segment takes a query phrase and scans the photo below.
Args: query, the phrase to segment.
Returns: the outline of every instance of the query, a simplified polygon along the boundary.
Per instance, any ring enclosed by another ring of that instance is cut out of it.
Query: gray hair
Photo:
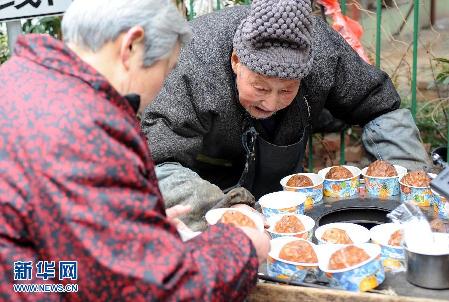
[[[187,23],[177,10],[171,0],[74,0],[63,17],[62,26],[62,32],[65,42],[96,52],[109,42],[116,40],[118,36],[135,26],[141,26],[145,32],[145,53],[143,65],[149,66],[161,59],[167,58],[178,41],[183,45],[191,38],[191,31]]]

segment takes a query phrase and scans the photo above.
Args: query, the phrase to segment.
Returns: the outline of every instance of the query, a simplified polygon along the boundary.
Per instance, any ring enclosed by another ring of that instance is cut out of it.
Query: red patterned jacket
[[[250,241],[240,230],[224,225],[215,226],[189,242],[182,243],[176,229],[167,221],[150,154],[132,108],[102,76],[78,57],[62,43],[47,36],[32,35],[19,38],[14,56],[0,68],[0,301],[159,301],[163,300],[190,301],[241,301],[256,281],[257,261],[256,252]],[[13,284],[78,284],[78,293],[14,293]],[[59,279],[61,261],[77,261],[77,280]],[[13,280],[25,277],[13,263],[32,261],[32,280]],[[45,271],[36,266],[39,261],[53,261]],[[48,272],[47,279],[43,281],[42,272]]]

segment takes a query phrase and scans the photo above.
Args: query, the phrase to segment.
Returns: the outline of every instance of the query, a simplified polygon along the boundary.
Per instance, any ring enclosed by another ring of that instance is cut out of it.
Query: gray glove
[[[394,164],[403,166],[409,170],[418,170],[423,169],[430,172],[433,168],[431,160],[424,147],[417,127],[409,110],[407,109],[397,109],[379,117],[366,124],[363,130],[362,141],[367,152],[376,158],[388,161]]]
[[[220,208],[228,208],[235,205],[240,204],[245,204],[254,208],[256,207],[256,204],[254,196],[246,189],[242,187],[237,187],[226,193],[224,197],[219,200],[213,208],[213,209]]]
[[[203,179],[196,173],[178,163],[169,162],[158,165],[155,169],[161,192],[163,196],[166,208],[169,208],[179,204],[184,205],[190,205],[192,209],[190,213],[180,218],[186,225],[194,231],[202,231],[208,226],[204,218],[206,212],[213,208],[220,208],[229,207],[238,204],[246,204],[252,207],[255,207],[255,200],[251,193],[243,188],[236,188],[224,194],[219,187]]]

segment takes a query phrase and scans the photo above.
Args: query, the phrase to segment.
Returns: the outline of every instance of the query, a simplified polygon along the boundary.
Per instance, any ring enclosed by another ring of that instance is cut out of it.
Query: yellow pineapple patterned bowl
[[[362,169],[362,176],[364,177],[365,187],[366,191],[369,196],[376,197],[383,199],[386,199],[400,194],[400,188],[399,179],[407,173],[407,169],[403,167],[398,165],[393,165],[397,172],[397,176],[387,177],[376,177],[370,176],[366,174],[368,167]]]
[[[369,258],[366,260],[355,265],[339,270],[331,270],[329,267],[330,260],[333,254],[339,250],[350,246],[327,244],[319,247],[319,268],[323,273],[324,278],[329,282],[330,287],[356,292],[364,292],[375,288],[385,280],[385,272],[380,259],[381,249],[379,245],[370,243],[352,245],[364,250],[368,254]]]

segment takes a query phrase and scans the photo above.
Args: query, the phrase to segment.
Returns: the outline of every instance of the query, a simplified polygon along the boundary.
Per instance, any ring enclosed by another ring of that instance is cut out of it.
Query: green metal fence
[[[414,13],[413,36],[413,52],[412,75],[412,83],[411,88],[412,92],[411,111],[413,117],[416,121],[417,101],[417,67],[418,49],[419,29],[420,31],[419,22],[419,10],[420,0],[413,0],[414,5],[413,7]],[[381,62],[381,53],[382,23],[382,0],[376,0],[376,62],[375,60],[376,67],[380,68]],[[345,134],[343,131],[341,134],[341,149],[340,164],[344,164],[345,160],[344,153],[345,155],[345,139],[344,141]],[[346,14],[346,0],[341,0],[341,9],[343,14]],[[449,122],[448,125],[448,145],[447,158],[449,161]],[[313,169],[313,161],[309,161],[309,170],[312,171]],[[312,145],[310,143],[310,148]]]
[[[414,19],[413,28],[413,53],[412,74],[411,95],[412,93],[411,108],[412,117],[416,119],[417,107],[417,70],[418,48],[418,41],[420,28],[419,25],[419,10],[420,0],[413,0]],[[381,49],[382,27],[382,0],[377,0],[376,21],[376,56],[375,65],[380,69],[381,61]],[[345,138],[347,134],[346,129],[340,133],[340,164],[345,164]],[[313,171],[313,139],[311,135],[309,142],[309,150],[308,167],[309,171]],[[195,17],[194,8],[194,0],[190,0],[189,19],[193,19]],[[340,0],[341,8],[343,14],[346,14],[347,6],[346,0]],[[449,160],[449,122],[448,125],[448,148],[447,157]],[[217,9],[222,9],[221,1],[217,0]],[[243,3],[248,5],[251,1],[249,0],[244,0]]]
[[[417,85],[417,65],[418,49],[419,25],[419,0],[414,0],[414,16],[413,39],[413,52],[412,75],[412,101],[411,110],[413,118],[416,119],[417,97],[416,99]],[[382,18],[382,0],[376,0],[376,59],[375,63],[376,67],[380,68],[381,62],[381,58]],[[345,131],[341,131],[340,148],[340,164],[345,164]],[[342,13],[346,15],[347,9],[346,0],[342,0],[340,1]],[[313,171],[313,160],[309,160],[309,171]],[[449,141],[448,143],[448,160],[449,158]],[[309,150],[309,156],[313,154],[313,152]],[[310,143],[308,148],[312,148],[312,144]],[[448,127],[448,134],[449,132],[449,125]]]

